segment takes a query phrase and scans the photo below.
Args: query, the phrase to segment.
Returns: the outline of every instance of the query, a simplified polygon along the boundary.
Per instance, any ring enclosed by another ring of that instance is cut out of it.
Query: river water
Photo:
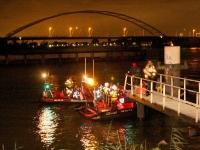
[[[72,110],[78,104],[45,104],[39,102],[43,88],[43,80],[41,76],[42,72],[48,72],[57,77],[57,82],[62,86],[67,76],[74,75],[80,80],[84,74],[86,66],[86,72],[90,77],[94,76],[96,80],[101,83],[108,82],[112,82],[117,84],[123,85],[124,81],[124,75],[130,68],[133,60],[115,61],[98,61],[94,63],[94,74],[93,73],[93,62],[88,59],[85,66],[84,60],[77,63],[73,62],[66,63],[62,65],[53,64],[45,65],[38,64],[26,65],[4,65],[0,66],[1,73],[0,74],[0,142],[1,145],[0,150],[10,150],[16,148],[27,150],[88,150],[105,149],[106,147],[113,146],[116,150],[120,140],[124,150],[126,142],[126,149],[130,149],[130,146],[135,146],[137,150],[142,147],[148,149],[152,149],[158,147],[158,143],[163,140],[169,144],[165,145],[159,145],[160,149],[165,150],[169,150],[173,142],[169,142],[177,135],[183,138],[180,142],[184,145],[178,145],[183,149],[199,149],[199,139],[193,139],[188,137],[188,129],[189,125],[180,121],[176,120],[149,108],[145,108],[145,118],[139,119],[136,114],[132,117],[113,119],[101,121],[93,121],[82,116],[77,111]],[[181,71],[181,75],[189,78],[196,79],[200,79],[199,72],[200,68],[199,61],[200,49],[188,49],[181,53],[182,61],[186,60],[190,69]],[[141,68],[145,66],[146,61],[138,61],[138,64]],[[151,58],[156,66],[157,60],[157,58]]]

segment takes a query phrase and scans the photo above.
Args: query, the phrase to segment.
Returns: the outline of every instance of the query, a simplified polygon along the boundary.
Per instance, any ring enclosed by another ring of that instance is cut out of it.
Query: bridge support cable
[[[151,35],[156,36],[156,35],[161,36],[166,36],[166,35],[157,29],[146,23],[138,19],[122,14],[108,11],[104,11],[88,10],[82,10],[84,11],[67,12],[51,16],[40,19],[23,26],[22,26],[7,34],[6,35],[5,37],[10,37],[23,30],[29,27],[44,21],[47,20],[58,17],[66,15],[69,15],[81,13],[88,13],[93,14],[91,13],[105,15],[107,16],[110,16],[121,19],[122,20],[129,22],[139,27],[140,27],[150,33]]]

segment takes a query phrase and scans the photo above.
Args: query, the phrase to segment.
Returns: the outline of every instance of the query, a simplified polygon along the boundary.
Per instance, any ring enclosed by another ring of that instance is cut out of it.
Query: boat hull
[[[68,103],[66,102],[75,103],[80,103],[93,102],[93,98],[92,97],[87,99],[84,99],[72,98],[64,95],[63,92],[56,92],[48,93],[45,91],[44,90],[43,96],[40,101],[42,102],[49,103]]]
[[[134,102],[122,103],[118,102],[116,103],[116,107],[106,107],[104,103],[105,102],[101,102],[97,104],[97,108],[93,107],[87,105],[83,107],[80,107],[79,111],[80,113],[81,114],[88,118],[90,118],[94,120],[100,120],[116,118],[123,117],[132,116],[134,113]]]
[[[118,110],[114,111],[103,112],[96,115],[91,118],[91,119],[96,120],[110,119],[115,118],[121,118],[130,116],[134,115],[134,110],[133,108],[129,108],[129,109]]]

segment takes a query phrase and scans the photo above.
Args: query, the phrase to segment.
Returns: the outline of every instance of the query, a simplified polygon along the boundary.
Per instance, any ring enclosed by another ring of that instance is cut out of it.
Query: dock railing
[[[168,98],[177,101],[178,105],[177,106],[177,115],[179,116],[181,112],[181,103],[192,106],[195,110],[196,108],[195,122],[198,122],[198,112],[200,108],[200,81],[195,80],[191,79],[183,78],[175,76],[170,76],[163,74],[157,74],[158,77],[156,81],[134,76],[135,75],[125,75],[124,90],[126,91],[130,91],[130,94],[136,94],[142,99],[144,98],[149,99],[150,103],[154,103],[154,95],[158,95],[162,96],[162,106],[164,111],[166,104],[166,98]],[[143,83],[149,83],[147,84],[151,86],[147,90],[144,86],[143,88]],[[139,85],[135,85],[133,81],[136,79],[139,80]],[[144,90],[150,93],[148,97],[144,92]],[[138,93],[137,94],[138,89],[138,87],[140,92]]]

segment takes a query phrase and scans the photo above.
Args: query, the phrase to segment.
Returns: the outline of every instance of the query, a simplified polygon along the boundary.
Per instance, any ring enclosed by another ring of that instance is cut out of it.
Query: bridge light
[[[195,28],[194,30],[193,28],[193,38],[194,36]]]
[[[123,34],[122,32],[123,36],[127,36],[128,30],[127,32],[127,28],[123,28]]]
[[[93,30],[90,26],[87,31],[88,36],[89,38],[92,34]]]
[[[73,33],[74,31],[72,27],[69,27],[69,37],[72,37],[73,35]]]

